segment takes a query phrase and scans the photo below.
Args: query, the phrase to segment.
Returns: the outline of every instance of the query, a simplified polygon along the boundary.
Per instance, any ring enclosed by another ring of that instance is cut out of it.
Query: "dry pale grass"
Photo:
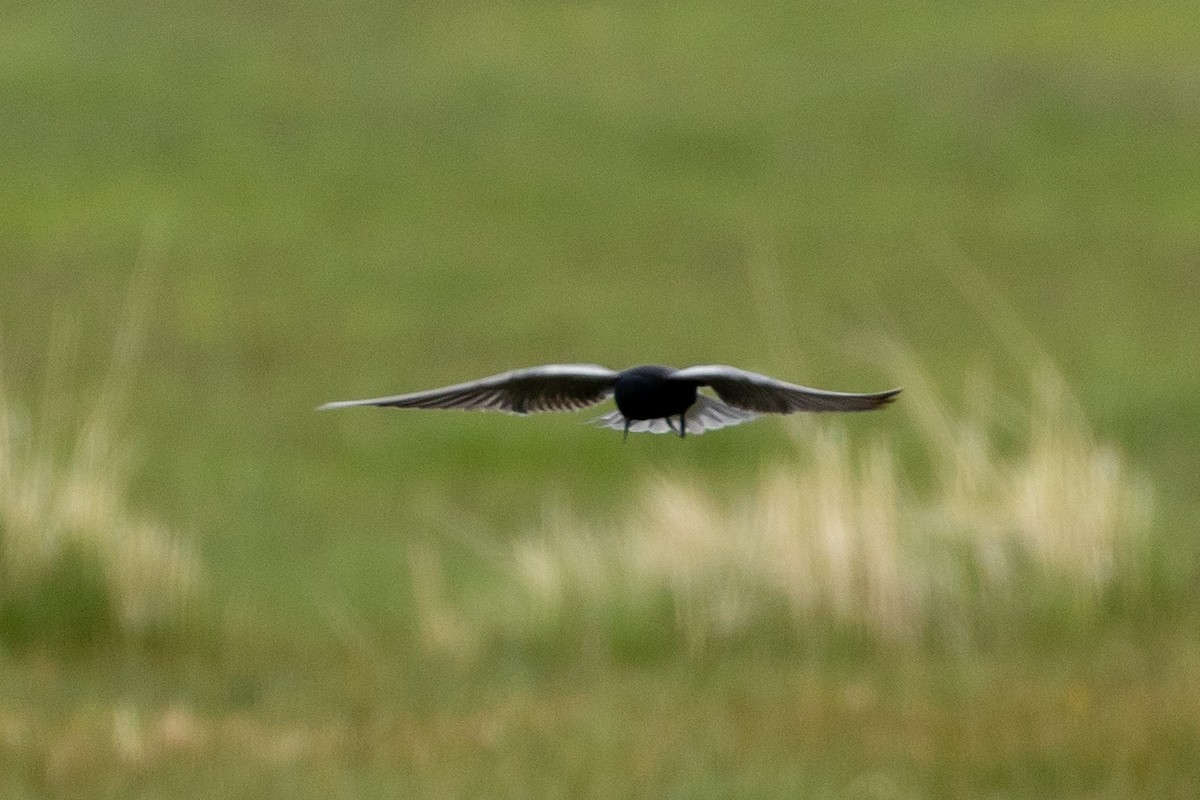
[[[70,557],[82,555],[86,562],[72,567],[85,570],[89,561],[99,567],[100,581],[114,621],[126,633],[171,622],[194,592],[200,571],[197,557],[174,533],[148,515],[136,511],[129,506],[129,447],[117,424],[142,340],[142,323],[148,300],[147,276],[136,279],[126,319],[118,333],[104,383],[92,396],[88,411],[73,418],[56,396],[80,393],[60,376],[62,353],[51,348],[48,383],[38,415],[27,414],[0,382],[0,604],[22,593],[33,591]]]
[[[615,609],[652,610],[664,597],[673,611],[675,629],[692,650],[780,617],[800,631],[818,620],[846,624],[889,637],[915,636],[930,623],[953,621],[968,613],[1003,613],[1004,601],[1045,591],[1091,604],[1120,576],[1136,573],[1150,511],[1150,488],[1112,445],[1097,441],[1057,372],[1045,367],[1032,373],[1030,399],[1001,414],[996,409],[994,389],[981,379],[969,381],[965,411],[953,411],[912,362],[904,364],[907,390],[891,412],[909,416],[933,473],[927,481],[906,481],[890,438],[855,448],[836,418],[811,419],[795,430],[795,458],[763,470],[758,479],[732,498],[694,477],[662,477],[648,482],[626,512],[606,523],[587,518],[561,503],[547,507],[539,527],[518,540],[505,555],[504,585],[450,600],[439,563],[426,551],[412,564],[426,643],[433,649],[469,655],[485,637],[536,635],[539,627],[566,627]]]
[[[0,595],[23,591],[47,577],[70,551],[94,558],[102,573],[103,584],[118,625],[129,631],[157,625],[175,617],[194,589],[198,575],[198,560],[177,536],[149,516],[130,509],[128,502],[128,474],[123,443],[117,434],[111,416],[101,407],[82,425],[76,446],[66,459],[55,459],[49,448],[39,449],[33,438],[21,435],[11,401],[0,393],[0,528],[3,532],[0,568],[4,583]]]

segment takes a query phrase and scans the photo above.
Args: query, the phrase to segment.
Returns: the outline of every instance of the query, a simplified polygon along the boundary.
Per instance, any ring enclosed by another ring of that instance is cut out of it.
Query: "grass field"
[[[1199,9],[1188,3],[944,4],[382,4],[242,6],[200,2],[9,4],[0,31],[0,587],[0,797],[1193,797],[1200,793],[1200,493],[1200,276]],[[767,420],[701,437],[631,437],[582,426],[586,414],[528,418],[365,411],[312,413],[324,401],[426,388],[534,363],[731,363],[815,386],[860,391],[907,387],[888,411],[845,419]]]

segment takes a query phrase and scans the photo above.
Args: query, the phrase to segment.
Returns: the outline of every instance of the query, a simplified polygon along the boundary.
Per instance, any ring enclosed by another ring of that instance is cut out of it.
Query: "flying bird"
[[[592,364],[544,365],[517,370],[447,387],[387,397],[326,403],[317,410],[364,406],[408,408],[486,410],[520,414],[547,411],[574,411],[614,398],[617,408],[594,420],[597,425],[625,432],[676,433],[681,437],[743,423],[768,413],[839,411],[868,411],[890,403],[902,389],[869,394],[844,393],[810,388],[726,365],[693,366],[682,369],[656,365],[633,367],[620,372]],[[701,387],[709,387],[717,397],[698,392]]]

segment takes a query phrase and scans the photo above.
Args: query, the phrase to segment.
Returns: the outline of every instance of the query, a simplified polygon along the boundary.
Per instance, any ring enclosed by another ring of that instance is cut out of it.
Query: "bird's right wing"
[[[901,390],[899,388],[872,394],[844,393],[811,388],[785,382],[771,377],[725,365],[692,366],[676,371],[671,377],[675,379],[694,381],[699,384],[710,386],[723,401],[737,408],[760,413],[780,413],[834,411],[862,411],[874,409],[891,402]]]
[[[573,364],[569,365],[548,365],[512,371],[474,381],[431,390],[380,398],[333,402],[320,406],[318,410],[363,406],[438,409],[492,410],[521,414],[544,411],[564,411],[581,409],[600,402],[612,394],[618,372],[595,364]]]

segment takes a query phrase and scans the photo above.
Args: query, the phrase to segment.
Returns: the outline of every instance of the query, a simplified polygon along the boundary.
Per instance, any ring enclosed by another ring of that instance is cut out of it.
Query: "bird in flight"
[[[544,365],[516,370],[473,381],[425,391],[380,398],[332,402],[320,406],[318,410],[363,406],[408,408],[488,410],[519,414],[547,411],[570,411],[589,407],[613,396],[617,407],[594,421],[603,427],[630,432],[696,434],[746,422],[766,413],[841,411],[868,411],[890,403],[902,389],[869,394],[844,393],[810,388],[725,365],[694,366],[681,369],[658,365],[636,366],[619,372],[594,364]],[[709,387],[717,397],[698,392],[701,387]]]

